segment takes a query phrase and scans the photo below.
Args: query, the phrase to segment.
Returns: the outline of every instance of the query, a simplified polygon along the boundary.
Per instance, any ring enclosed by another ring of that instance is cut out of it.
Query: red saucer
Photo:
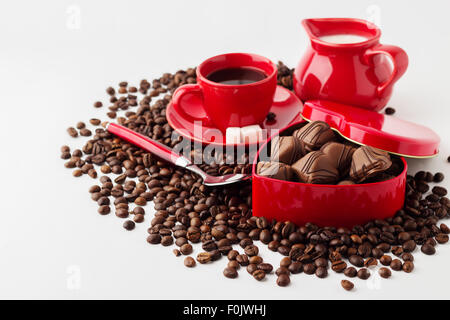
[[[244,145],[244,143],[238,144],[225,142],[225,135],[221,133],[219,129],[215,128],[207,116],[203,107],[202,101],[199,95],[194,93],[184,95],[178,106],[174,106],[171,101],[166,110],[166,116],[169,124],[179,134],[193,141],[199,142],[203,144],[209,144],[225,146],[230,145]],[[280,130],[293,123],[302,119],[300,113],[302,109],[303,105],[294,93],[283,87],[277,86],[272,106],[269,111],[276,115],[275,120],[269,121],[266,119],[260,128],[268,130],[268,136],[258,143],[264,142],[270,136],[272,130]],[[199,122],[200,126],[195,126],[193,122]]]

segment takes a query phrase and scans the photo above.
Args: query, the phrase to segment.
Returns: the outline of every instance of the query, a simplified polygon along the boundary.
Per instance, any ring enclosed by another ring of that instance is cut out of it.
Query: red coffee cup
[[[197,68],[197,84],[184,85],[178,88],[173,94],[172,101],[174,107],[179,106],[182,96],[189,94],[195,94],[200,95],[203,102],[203,106],[207,116],[206,121],[210,121],[219,129],[224,133],[228,127],[242,127],[262,123],[267,115],[272,104],[277,82],[277,69],[275,64],[268,59],[260,55],[245,53],[229,53],[212,57],[201,63]],[[250,68],[264,73],[266,77],[259,81],[246,84],[232,85],[213,82],[207,78],[210,74],[216,71],[229,68]]]

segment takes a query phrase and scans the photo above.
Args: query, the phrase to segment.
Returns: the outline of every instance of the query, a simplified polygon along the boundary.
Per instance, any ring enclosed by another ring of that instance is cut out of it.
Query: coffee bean
[[[401,256],[404,261],[414,261],[414,258],[412,254],[410,253],[405,253]]]
[[[331,265],[332,270],[338,273],[339,273],[343,272],[347,267],[347,263],[342,260],[340,260],[332,262],[332,267]]]
[[[364,266],[367,268],[372,267],[377,265],[378,263],[377,259],[371,257],[367,258],[364,262]]]
[[[385,266],[389,266],[391,264],[392,260],[391,256],[385,255],[383,255],[380,259],[380,263]]]
[[[405,242],[402,247],[404,252],[411,252],[415,250],[416,246],[416,244],[414,240],[409,240]]]
[[[439,172],[435,174],[433,178],[433,181],[437,183],[442,182],[444,179],[444,174],[440,172]]]
[[[159,244],[161,241],[161,236],[158,234],[150,234],[147,238],[147,242],[151,244]]]
[[[293,274],[301,273],[303,270],[303,264],[300,262],[294,261],[288,266],[288,270]]]
[[[351,281],[347,280],[341,280],[341,285],[345,290],[350,291],[354,288],[354,285]]]
[[[259,235],[259,238],[262,243],[267,244],[272,240],[272,236],[269,230],[265,229],[261,231]]]
[[[438,186],[434,186],[432,189],[433,194],[435,194],[441,197],[446,196],[447,194],[447,190],[443,187]]]
[[[348,277],[352,277],[350,278],[356,277],[357,273],[357,270],[353,267],[349,267],[344,270],[344,274]]]
[[[184,255],[188,255],[192,253],[193,249],[191,244],[186,243],[184,244],[180,247],[181,254],[182,253]]]
[[[173,244],[173,237],[168,235],[167,236],[163,236],[161,239],[161,244],[164,246],[169,246]]]
[[[314,263],[316,267],[326,267],[324,268],[328,267],[328,260],[324,258],[319,258],[315,260]]]
[[[323,278],[327,277],[328,273],[326,267],[318,267],[315,272],[316,276],[319,278]]]
[[[238,274],[237,270],[234,268],[230,268],[228,267],[224,269],[223,273],[225,277],[230,278],[232,279],[237,278]],[[198,261],[201,263],[203,262]]]
[[[211,254],[208,252],[202,252],[197,255],[197,261],[202,264],[205,264],[211,261]]]
[[[258,265],[262,263],[263,263],[263,259],[259,256],[253,256],[249,258],[249,262],[250,264],[254,264]]]
[[[412,261],[405,261],[402,267],[403,271],[407,273],[409,273],[413,271],[414,267],[414,265]]]
[[[434,255],[436,251],[434,247],[434,246],[431,245],[426,243],[427,244],[422,245],[421,250],[424,254],[429,255]]]
[[[363,280],[365,280],[369,278],[370,276],[370,272],[365,268],[361,268],[357,273],[357,277]]]
[[[133,221],[137,223],[142,223],[144,220],[144,215],[140,214],[136,214],[133,218]]]
[[[391,272],[390,269],[389,269],[385,267],[381,267],[378,272],[379,272],[379,275],[383,278],[389,278],[391,276]]]
[[[252,275],[256,280],[260,281],[264,279],[265,277],[266,272],[262,270],[258,270],[260,269],[256,270],[252,273]]]
[[[189,268],[191,268],[196,266],[196,262],[192,257],[188,256],[184,259],[184,265]]]
[[[105,215],[110,213],[110,206],[108,205],[101,205],[98,210],[98,213],[102,215]]]
[[[255,264],[249,264],[246,269],[248,273],[252,275],[254,271],[255,272],[257,269],[257,265]]]
[[[115,213],[117,217],[122,218],[127,218],[129,215],[128,209],[122,208],[118,208],[120,209],[116,209]]]
[[[277,285],[283,287],[288,286],[290,282],[290,278],[289,275],[285,274],[280,274],[282,275],[279,275],[276,281]]]
[[[100,186],[96,185],[94,185],[90,187],[89,192],[90,193],[95,193],[100,192],[101,189]]]
[[[67,130],[68,134],[72,137],[74,138],[78,136],[78,133],[76,129],[72,127],[69,127]]]
[[[268,273],[272,272],[273,268],[273,266],[271,264],[267,263],[261,263],[257,265],[257,269],[260,270],[265,271],[263,272]]]
[[[349,257],[349,262],[355,266],[358,267],[362,267],[364,264],[364,259],[362,257],[355,255],[353,255]]]
[[[236,250],[232,250],[228,252],[227,257],[230,260],[236,260],[236,259],[239,254],[240,253]]]
[[[99,108],[103,106],[102,102],[101,101],[97,101],[94,103],[94,107],[97,108]],[[113,88],[110,89],[115,90]]]
[[[437,241],[440,244],[444,244],[448,242],[449,241],[449,237],[448,235],[443,233],[440,233],[435,236],[436,243]]]
[[[395,271],[399,271],[401,270],[403,265],[402,266],[402,262],[398,259],[393,259],[391,263],[390,264],[390,268]]]
[[[128,220],[124,222],[123,225],[124,228],[129,231],[133,230],[135,227],[135,223],[133,221],[129,220]]]
[[[250,256],[254,256],[258,254],[259,250],[257,246],[253,245],[249,245],[245,247],[244,251],[246,255]]]
[[[247,266],[249,263],[249,259],[247,255],[239,254],[240,255],[236,256],[236,261],[242,266]]]
[[[309,274],[310,275],[315,273],[316,269],[315,265],[311,263],[310,263],[303,265],[303,271],[305,274]]]
[[[285,257],[281,259],[280,264],[281,267],[288,267],[292,262],[292,261],[289,257]]]
[[[240,266],[238,262],[234,260],[231,260],[227,263],[227,267],[236,269],[236,270],[240,268]]]
[[[288,268],[284,267],[279,267],[275,272],[276,275],[278,276],[282,274],[285,274],[290,275],[290,272]]]
[[[387,107],[385,110],[385,113],[388,115],[393,115],[396,111],[395,109],[391,107]]]

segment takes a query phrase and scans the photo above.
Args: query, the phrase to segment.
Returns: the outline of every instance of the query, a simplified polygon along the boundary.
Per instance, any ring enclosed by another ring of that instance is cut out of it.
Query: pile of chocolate
[[[322,121],[315,121],[307,124],[293,132],[292,135],[278,136],[272,139],[270,149],[270,158],[265,161],[260,161],[257,166],[257,174],[264,176],[281,180],[315,184],[328,184],[347,185],[387,180],[393,178],[401,172],[403,166],[398,158],[391,158],[387,152],[367,146],[357,146],[341,138],[335,134],[328,124]]]

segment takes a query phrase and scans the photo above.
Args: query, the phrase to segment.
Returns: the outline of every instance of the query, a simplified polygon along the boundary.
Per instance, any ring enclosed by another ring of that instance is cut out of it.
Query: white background
[[[367,281],[355,280],[356,290],[347,293],[338,284],[343,277],[333,272],[324,280],[302,274],[293,276],[291,285],[286,288],[276,287],[274,274],[261,283],[256,281],[242,269],[238,280],[225,279],[222,274],[226,259],[191,269],[184,267],[182,257],[175,258],[170,249],[145,243],[146,231],[151,215],[148,205],[147,221],[132,232],[125,231],[114,214],[103,216],[96,214],[97,206],[86,191],[93,182],[88,176],[76,179],[63,166],[59,150],[64,143],[78,148],[85,139],[72,140],[65,131],[67,127],[95,116],[104,118],[105,108],[96,111],[91,105],[98,99],[106,100],[105,88],[124,80],[136,85],[143,77],[150,80],[163,74],[196,65],[208,57],[220,53],[237,51],[258,53],[294,67],[308,44],[300,23],[302,18],[344,16],[374,19],[383,29],[382,43],[399,45],[409,53],[410,68],[396,86],[390,105],[397,109],[396,116],[432,127],[442,137],[441,154],[432,160],[409,161],[411,173],[422,167],[434,172],[442,170],[450,180],[450,164],[445,161],[450,154],[450,103],[449,92],[450,50],[449,1],[233,1],[86,1],[76,0],[31,1],[3,1],[0,6],[0,74],[1,132],[0,159],[1,168],[0,279],[0,298],[164,298],[223,298],[290,299],[330,298],[348,299],[409,298],[449,298],[450,245],[438,247],[436,255],[431,257],[416,253],[416,268],[412,274],[395,273],[389,281],[374,277]],[[277,265],[282,256],[269,252],[262,244],[264,259]]]

